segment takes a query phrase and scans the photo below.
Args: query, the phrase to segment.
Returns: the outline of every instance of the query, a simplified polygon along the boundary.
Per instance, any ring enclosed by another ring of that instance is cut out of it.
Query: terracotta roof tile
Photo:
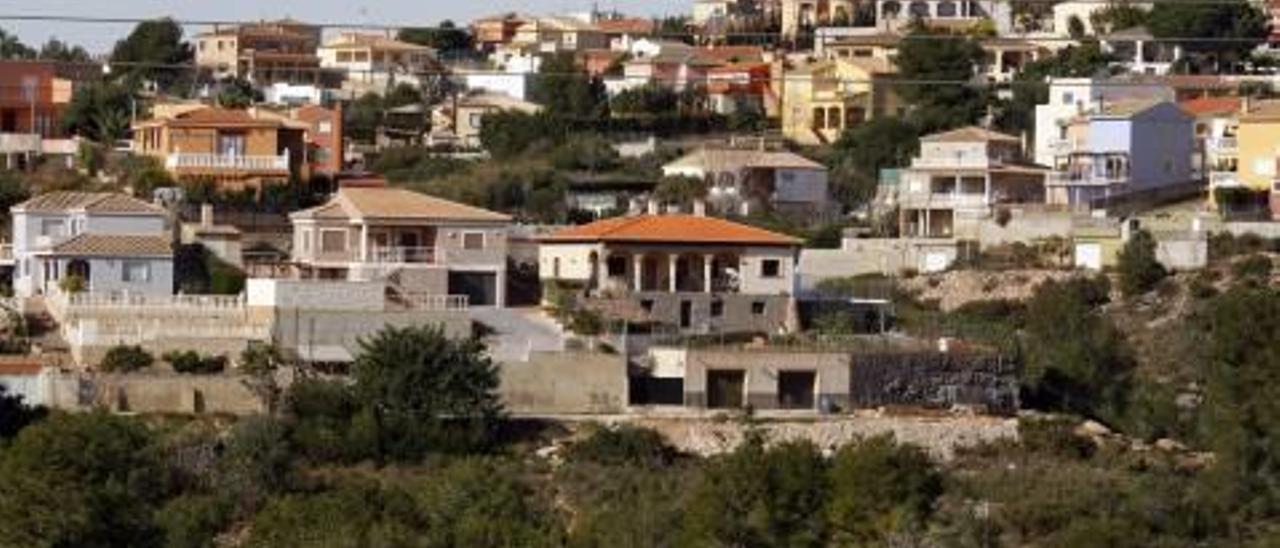
[[[37,375],[43,370],[43,365],[39,359],[23,356],[0,358],[0,375],[7,376],[30,376]]]
[[[654,31],[655,25],[653,20],[645,18],[621,18],[598,21],[595,26],[603,32],[612,34],[616,33],[639,34],[649,34]]]
[[[58,212],[83,210],[88,212],[111,213],[163,213],[162,209],[155,205],[126,195],[113,193],[79,192],[58,191],[39,195],[17,205],[13,208],[34,212]]]
[[[718,218],[689,215],[640,215],[606,219],[589,224],[563,229],[542,239],[547,242],[620,242],[643,243],[699,244],[729,244],[779,246],[800,246],[801,240],[763,229]]]
[[[1238,97],[1203,97],[1180,102],[1179,105],[1184,111],[1192,115],[1197,116],[1219,114],[1228,114],[1239,112],[1242,104],[1242,99]]]
[[[1014,136],[975,126],[969,126],[949,131],[929,135],[921,138],[922,142],[1000,142],[1021,143],[1020,139]]]
[[[171,257],[173,253],[171,242],[167,237],[158,235],[105,234],[84,233],[73,237],[55,246],[51,251],[57,255],[115,257]]]
[[[826,170],[826,166],[795,153],[783,151],[765,151],[746,149],[732,149],[702,148],[687,154],[678,159],[663,166],[665,168],[680,168],[721,169],[729,167],[748,168],[772,168]]]

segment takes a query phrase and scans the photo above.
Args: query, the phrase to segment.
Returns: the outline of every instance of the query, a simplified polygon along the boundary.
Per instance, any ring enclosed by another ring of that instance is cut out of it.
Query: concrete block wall
[[[745,372],[745,402],[757,409],[779,409],[778,373],[784,371],[812,371],[816,373],[815,403],[826,401],[840,409],[848,409],[850,389],[850,358],[847,353],[833,352],[793,352],[777,350],[761,349],[757,351],[743,351],[689,350],[685,364],[684,390],[686,406],[700,408],[707,407],[707,372],[718,370],[740,370]]]
[[[625,411],[628,401],[627,363],[624,355],[584,352],[534,352],[527,363],[501,363],[501,382],[499,391],[508,410],[513,413],[562,414],[601,413],[620,413]]]
[[[84,373],[62,373],[56,375],[50,389],[49,400],[52,408],[73,411],[103,409],[122,412],[249,415],[266,412],[262,401],[248,389],[243,376],[229,375],[196,376],[167,373],[116,375]]]

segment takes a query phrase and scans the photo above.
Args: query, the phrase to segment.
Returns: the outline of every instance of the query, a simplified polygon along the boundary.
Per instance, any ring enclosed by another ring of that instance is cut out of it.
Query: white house
[[[708,184],[707,203],[724,214],[747,215],[760,211],[767,210],[811,220],[819,220],[832,213],[832,203],[829,196],[829,172],[826,166],[791,152],[738,149],[702,148],[663,166],[663,176],[686,176],[705,180]]]
[[[1052,166],[1056,154],[1055,145],[1063,139],[1061,132],[1068,122],[1082,115],[1099,110],[1107,103],[1119,100],[1146,98],[1174,100],[1174,90],[1164,83],[1132,79],[1112,78],[1055,78],[1049,80],[1049,96],[1048,103],[1035,106],[1034,162],[1041,165]]]
[[[77,192],[52,192],[35,197],[12,208],[13,253],[15,262],[13,285],[16,296],[26,297],[58,290],[60,281],[69,276],[78,276],[85,281],[85,290],[97,293],[171,294],[174,288],[172,239],[165,229],[166,211],[156,206],[122,194]]]

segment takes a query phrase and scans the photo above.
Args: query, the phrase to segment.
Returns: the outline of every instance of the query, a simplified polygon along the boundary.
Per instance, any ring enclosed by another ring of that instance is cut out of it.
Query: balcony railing
[[[1220,138],[1211,138],[1206,140],[1206,149],[1210,152],[1217,154],[1232,154],[1236,153],[1238,146],[1237,138],[1233,137],[1222,137]]]
[[[369,256],[366,262],[384,264],[438,264],[443,257],[435,247],[416,247],[396,246],[374,248],[369,250]]]
[[[911,166],[921,168],[967,168],[986,169],[1003,165],[1003,161],[997,158],[973,155],[953,156],[927,157],[917,157],[913,161]]]
[[[1209,174],[1209,183],[1212,188],[1228,188],[1241,186],[1241,182],[1238,173],[1234,171],[1211,171]]]
[[[173,153],[166,158],[166,168],[173,169],[206,170],[217,171],[223,170],[228,171],[287,172],[289,168],[289,159],[287,154],[246,156],[238,155],[191,153]]]
[[[1130,180],[1129,175],[1116,173],[1111,174],[1058,172],[1050,172],[1045,183],[1050,186],[1107,186],[1117,184],[1127,184]]]
[[[42,140],[40,135],[36,134],[14,133],[0,133],[0,153],[40,153],[42,149]]]

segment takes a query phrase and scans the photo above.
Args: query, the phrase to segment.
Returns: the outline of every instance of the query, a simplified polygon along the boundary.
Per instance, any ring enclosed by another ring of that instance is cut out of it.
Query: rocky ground
[[[900,282],[903,289],[916,295],[917,299],[923,302],[936,301],[942,311],[951,311],[969,302],[987,300],[1023,300],[1029,298],[1037,286],[1048,280],[1060,280],[1082,275],[1077,271],[1066,270],[1027,269],[1000,271],[958,270],[935,274],[923,274]]]

